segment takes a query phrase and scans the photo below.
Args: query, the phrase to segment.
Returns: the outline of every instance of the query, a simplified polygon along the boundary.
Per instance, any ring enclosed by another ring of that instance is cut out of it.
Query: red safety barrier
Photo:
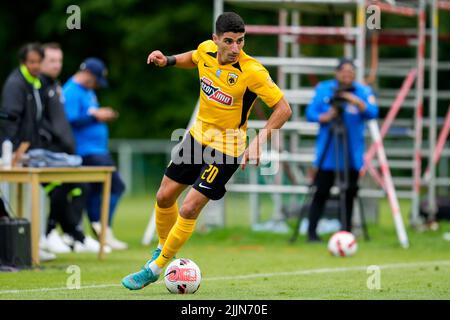
[[[368,163],[368,169],[375,182],[382,188],[386,191],[385,184],[382,177],[381,176],[377,169],[370,163]]]
[[[409,244],[408,237],[404,225],[398,200],[393,182],[392,177],[384,149],[381,136],[377,124],[375,120],[371,120],[368,124],[369,130],[374,141],[375,145],[377,145],[376,150],[378,157],[385,187],[391,209],[393,218],[397,233],[398,238],[401,244],[404,248],[408,248]]]
[[[413,8],[400,6],[396,6],[385,3],[384,3],[377,1],[373,1],[369,4],[373,4],[378,6],[381,10],[382,11],[389,13],[397,14],[400,15],[413,17],[418,15],[418,10]]]
[[[448,136],[450,131],[450,105],[445,119],[445,120],[443,128],[441,130],[432,160],[434,164],[437,164],[439,161],[446,142]],[[424,178],[427,182],[430,178],[430,170],[429,166],[428,166],[425,173]]]
[[[382,140],[387,133],[392,124],[406,97],[412,86],[417,75],[417,69],[412,69],[408,74],[403,83],[401,88],[388,113],[383,123],[380,132]],[[371,161],[376,153],[377,144],[373,143],[365,154],[364,159],[365,164],[364,165],[360,172],[361,177],[365,175],[367,170],[367,166]]]
[[[258,25],[246,25],[246,33],[253,34],[262,34],[266,35],[269,34],[278,35],[282,34],[291,35],[301,35],[299,34],[308,35],[338,35],[347,36],[350,34],[355,33],[354,28],[344,27],[319,27],[315,26],[311,27],[299,26],[280,26]]]

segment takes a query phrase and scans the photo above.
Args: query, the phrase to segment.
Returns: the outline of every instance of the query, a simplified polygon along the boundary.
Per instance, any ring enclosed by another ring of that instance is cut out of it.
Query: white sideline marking
[[[119,284],[106,284],[102,285],[97,285],[81,286],[80,289],[70,289],[66,287],[43,288],[16,290],[4,290],[0,291],[0,294],[22,293],[35,292],[47,292],[51,291],[74,290],[88,289],[95,288],[102,288],[115,287],[122,286]]]
[[[263,273],[229,276],[205,278],[201,281],[213,281],[234,280],[249,279],[265,277],[290,276],[315,274],[340,272],[355,271],[363,271],[367,270],[367,266],[355,266],[353,267],[331,268],[321,268],[317,269],[301,270],[286,272]],[[115,287],[121,287],[121,284],[103,284],[101,285],[95,285],[83,286],[78,289],[70,289],[66,287],[43,288],[10,290],[0,290],[0,294],[28,293],[29,292],[40,292],[59,291],[68,290],[72,291],[84,289],[91,289]],[[378,266],[382,269],[393,269],[412,268],[424,266],[446,265],[450,265],[450,260],[438,260],[436,261],[430,261],[407,263],[399,263],[382,265]],[[161,280],[156,282],[163,282]]]
[[[314,274],[327,273],[342,272],[351,271],[366,271],[368,266],[355,266],[353,267],[331,268],[322,268],[318,269],[302,270],[286,272],[268,273],[264,273],[230,276],[220,277],[206,278],[202,280],[204,281],[234,280],[245,279],[249,279],[263,277],[289,276]],[[423,266],[427,266],[439,264],[442,265],[450,265],[450,260],[440,260],[438,261],[417,262],[413,263],[403,263],[380,265],[379,267],[382,269],[390,269],[411,268]]]

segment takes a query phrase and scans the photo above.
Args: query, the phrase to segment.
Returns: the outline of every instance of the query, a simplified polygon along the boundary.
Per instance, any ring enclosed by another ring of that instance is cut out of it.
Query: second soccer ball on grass
[[[357,250],[357,244],[356,239],[352,233],[347,231],[340,231],[333,234],[328,243],[328,250],[332,255],[337,256],[345,257],[354,255]]]

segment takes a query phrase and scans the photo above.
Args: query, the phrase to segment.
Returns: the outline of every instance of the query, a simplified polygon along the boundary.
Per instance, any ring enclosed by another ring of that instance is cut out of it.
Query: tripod
[[[349,158],[348,149],[347,130],[343,121],[340,110],[334,121],[331,123],[330,130],[327,136],[324,149],[318,161],[318,169],[320,170],[324,162],[327,153],[332,141],[334,141],[335,173],[335,179],[337,179],[337,183],[335,183],[339,189],[339,207],[338,205],[339,218],[341,222],[341,230],[345,230],[348,229],[346,215],[347,211],[346,196],[349,186]],[[365,240],[369,240],[369,237],[365,220],[361,198],[357,196],[360,209],[361,222]],[[299,210],[298,218],[290,242],[294,242],[298,237],[300,224],[304,216],[304,210]],[[310,186],[308,194],[305,197],[304,203],[307,203],[312,194],[311,190],[316,190],[316,182],[318,174],[317,173]],[[342,146],[343,162],[343,170],[340,170],[340,165],[339,147]]]

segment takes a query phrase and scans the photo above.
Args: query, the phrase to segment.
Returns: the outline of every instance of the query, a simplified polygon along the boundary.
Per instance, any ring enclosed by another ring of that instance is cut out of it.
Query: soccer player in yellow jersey
[[[200,81],[200,108],[195,122],[167,168],[156,197],[156,227],[159,238],[159,244],[151,258],[141,270],[123,278],[122,285],[131,290],[140,289],[157,280],[163,269],[190,237],[194,230],[197,217],[209,200],[217,200],[223,197],[226,191],[225,185],[240,165],[243,170],[249,161],[259,164],[261,146],[270,138],[271,130],[280,128],[291,117],[291,109],[282,92],[272,80],[267,70],[255,59],[249,56],[243,51],[245,32],[245,24],[240,16],[232,12],[225,12],[216,19],[216,29],[212,40],[205,41],[195,50],[172,56],[167,56],[157,50],[150,53],[146,62],[161,67],[198,68]],[[258,95],[273,111],[264,128],[246,147],[247,118]],[[190,184],[192,187],[186,195],[180,210],[177,206],[177,198]]]

